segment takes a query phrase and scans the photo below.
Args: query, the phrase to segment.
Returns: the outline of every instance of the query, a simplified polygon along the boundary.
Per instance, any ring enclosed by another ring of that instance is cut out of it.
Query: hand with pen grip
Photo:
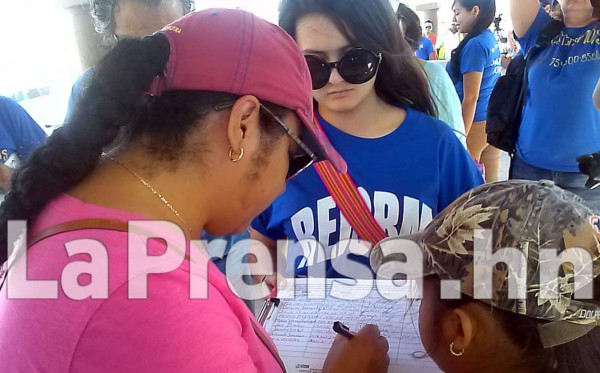
[[[383,373],[387,372],[390,360],[388,355],[389,345],[387,339],[381,335],[377,326],[373,325],[365,325],[350,339],[341,335],[337,335],[330,349],[324,364],[322,373]]]

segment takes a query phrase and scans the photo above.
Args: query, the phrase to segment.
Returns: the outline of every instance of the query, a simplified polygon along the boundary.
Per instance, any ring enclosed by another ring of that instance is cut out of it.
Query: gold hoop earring
[[[233,156],[233,150],[234,149],[230,148],[229,155],[229,159],[234,163],[239,161],[243,158],[244,154],[244,149],[242,148],[240,149],[240,153],[238,157],[234,159]]]
[[[453,356],[459,357],[463,355],[464,351],[464,349],[463,349],[459,352],[455,352],[454,349],[454,342],[451,342],[450,347],[450,351]]]

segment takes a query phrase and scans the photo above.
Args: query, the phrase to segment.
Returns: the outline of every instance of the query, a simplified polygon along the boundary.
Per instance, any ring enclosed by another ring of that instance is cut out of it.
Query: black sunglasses
[[[337,62],[328,62],[314,55],[306,55],[305,57],[310,71],[312,82],[312,88],[315,90],[322,88],[327,84],[330,78],[332,69],[336,68],[341,77],[347,82],[353,84],[362,84],[372,79],[376,74],[382,58],[381,53],[377,54],[366,49],[362,48],[355,48],[345,53],[343,57]]]
[[[281,119],[260,102],[260,107],[268,114],[286,131],[287,135],[291,137],[294,142],[298,145],[294,154],[289,153],[289,159],[288,172],[286,178],[288,180],[294,177],[314,163],[317,159],[317,157],[303,141],[293,132],[289,128]],[[235,104],[232,102],[221,104],[215,106],[215,111],[221,111],[231,107]]]

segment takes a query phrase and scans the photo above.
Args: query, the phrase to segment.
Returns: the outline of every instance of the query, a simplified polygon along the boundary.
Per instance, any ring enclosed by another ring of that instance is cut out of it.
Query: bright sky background
[[[273,23],[277,23],[278,17],[278,10],[279,0],[196,0],[196,9],[200,10],[217,7],[224,8],[240,8],[251,12]]]
[[[54,125],[62,122],[66,109],[66,105],[72,85],[81,72],[80,64],[70,14],[59,4],[68,2],[75,3],[79,0],[0,0],[0,95],[9,96],[17,92],[40,87],[50,87],[51,97],[29,100],[34,102],[20,102],[41,125]],[[241,8],[252,12],[273,23],[277,22],[279,0],[196,0],[196,9],[200,10],[214,7]],[[452,0],[437,0],[442,9],[447,9],[450,15]],[[429,0],[404,0],[408,5],[414,8],[417,4],[433,2]],[[508,19],[508,9],[499,3],[499,13],[504,13]],[[389,0],[393,7],[397,6],[398,0]]]
[[[9,96],[19,91],[42,87],[49,87],[51,95],[21,102],[21,104],[42,127],[63,123],[71,87],[81,70],[69,14],[61,9],[54,0],[0,0],[0,95]]]
[[[69,16],[66,12],[62,11],[54,1],[48,0],[0,0],[0,44],[2,48],[0,56],[0,94],[11,94],[16,90],[51,85],[56,79],[60,79],[67,75],[77,75],[80,69],[74,37]]]
[[[81,72],[81,68],[70,15],[60,4],[67,1],[76,2],[75,0],[0,0],[0,95],[10,96],[20,91],[49,86],[51,95],[20,102],[42,126],[53,126],[63,121],[72,85]],[[259,16],[275,23],[277,22],[279,0],[196,0],[196,9],[200,10],[213,7],[240,8],[253,12]]]

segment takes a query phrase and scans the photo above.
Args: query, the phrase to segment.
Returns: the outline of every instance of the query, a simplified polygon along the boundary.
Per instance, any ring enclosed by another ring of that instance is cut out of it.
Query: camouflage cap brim
[[[592,299],[593,292],[584,293],[586,288],[591,289],[593,281],[600,273],[600,218],[576,196],[547,181],[538,182],[514,180],[483,185],[464,194],[443,211],[420,233],[410,236],[387,239],[376,245],[371,255],[371,266],[385,277],[393,276],[401,270],[410,277],[435,273],[443,280],[460,280],[460,289],[462,293],[503,310],[547,321],[561,321],[578,325],[596,325],[600,319],[600,303]],[[405,250],[421,248],[423,265],[422,271],[409,269]]]

